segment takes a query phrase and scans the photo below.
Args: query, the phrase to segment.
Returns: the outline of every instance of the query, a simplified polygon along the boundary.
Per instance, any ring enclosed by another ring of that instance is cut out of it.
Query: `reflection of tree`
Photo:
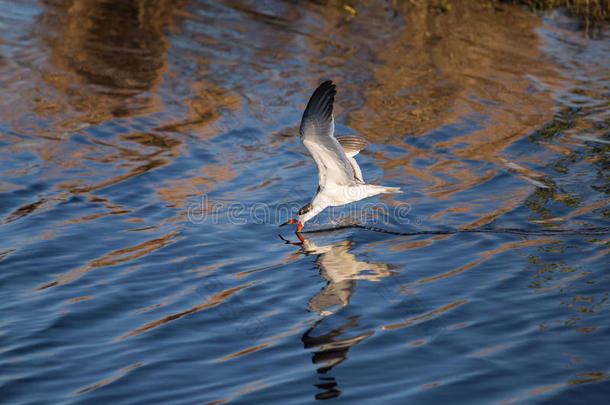
[[[422,200],[433,201],[426,214],[438,221],[461,214],[460,225],[466,227],[483,225],[518,207],[531,191],[529,185],[505,188],[498,194],[499,204],[488,199],[473,200],[471,190],[507,171],[512,161],[502,160],[507,148],[552,118],[554,102],[549,93],[557,86],[551,81],[559,76],[556,66],[543,60],[540,37],[535,30],[541,26],[541,20],[527,11],[507,5],[500,11],[478,2],[458,1],[452,3],[450,12],[437,2],[401,2],[383,6],[373,2],[361,2],[354,6],[359,16],[347,21],[345,12],[325,8],[322,33],[332,39],[326,42],[311,35],[307,53],[309,60],[325,66],[325,76],[333,76],[338,83],[337,119],[376,143],[393,144],[412,153],[395,153],[372,151],[377,165],[407,189],[416,190]],[[526,171],[523,177],[536,177],[540,174]],[[331,1],[327,3],[342,10],[343,6]]]
[[[166,63],[165,52],[169,46],[164,32],[171,24],[172,11],[181,7],[184,2],[165,0],[152,1],[120,0],[60,0],[48,3],[43,20],[45,24],[60,35],[46,35],[45,39],[51,48],[51,63],[61,72],[45,74],[45,80],[68,96],[74,107],[81,110],[93,109],[99,111],[104,104],[115,115],[126,115],[130,108],[117,102],[129,97],[140,96],[140,100],[129,107],[139,109],[149,96],[142,97],[143,92],[149,91],[159,82],[161,73]]]
[[[546,225],[556,225],[572,218],[599,209],[600,217],[608,219],[607,201],[602,198],[609,193],[610,176],[608,169],[609,165],[608,154],[610,147],[602,138],[604,128],[593,119],[598,113],[597,106],[586,106],[576,109],[567,107],[556,113],[552,121],[530,135],[529,140],[540,147],[549,149],[554,152],[554,159],[546,161],[544,186],[539,188],[526,199],[525,204],[532,212],[536,221]],[[586,176],[590,187],[583,187],[581,182],[572,179]],[[588,94],[592,100],[604,98],[603,94]],[[577,96],[583,96],[578,91]],[[582,165],[585,160],[588,165]]]
[[[350,125],[376,140],[399,135],[396,139],[401,142],[406,134],[420,135],[443,126],[463,121],[465,114],[481,114],[470,125],[474,130],[468,131],[467,138],[452,135],[439,140],[443,147],[465,144],[458,149],[465,157],[487,160],[513,142],[515,135],[522,137],[547,120],[553,112],[547,94],[527,91],[533,82],[523,72],[541,77],[553,67],[540,63],[539,40],[533,31],[541,22],[526,12],[515,9],[510,14],[493,12],[476,2],[454,1],[450,13],[441,13],[435,8],[425,4],[413,5],[407,2],[401,7],[406,21],[398,35],[392,37],[391,42],[377,50],[376,56],[385,62],[376,66],[374,76],[378,83],[365,91],[366,106],[350,115]],[[500,124],[490,132],[483,122],[485,115],[491,124]],[[474,17],[478,23],[468,24]],[[519,108],[519,114],[515,114],[514,108]],[[455,132],[461,132],[457,126]]]
[[[58,21],[63,37],[51,42],[55,47],[54,51],[55,61],[79,74],[87,83],[96,84],[122,91],[134,90],[138,91],[150,89],[157,81],[160,70],[164,64],[164,53],[169,45],[163,31],[171,22],[171,11],[182,6],[183,1],[160,0],[156,1],[114,0],[63,0],[52,4],[65,12]]]
[[[221,132],[213,125],[221,119],[222,111],[234,111],[240,107],[240,100],[233,94],[194,75],[181,82],[189,98],[180,103],[188,109],[186,118],[180,114],[168,114],[162,118],[149,116],[150,112],[166,111],[168,101],[158,87],[163,77],[173,77],[167,65],[167,51],[170,45],[167,35],[177,21],[182,21],[183,17],[175,17],[175,13],[187,2],[183,0],[44,0],[46,7],[41,15],[42,28],[38,32],[50,50],[46,66],[42,66],[42,79],[54,90],[44,97],[30,97],[36,106],[35,111],[41,117],[61,121],[62,129],[72,130],[101,123],[106,124],[116,117],[127,118],[144,115],[146,120],[135,124],[116,122],[118,126],[129,129],[95,141],[95,145],[82,144],[72,157],[57,156],[65,151],[53,144],[51,149],[43,144],[40,154],[46,160],[66,161],[66,165],[88,167],[91,160],[113,172],[105,177],[106,169],[100,169],[83,179],[73,175],[60,186],[73,193],[87,192],[126,180],[169,164],[182,154],[183,138],[175,134],[196,131],[209,138]],[[235,174],[231,164],[208,165],[183,173],[179,179],[165,179],[165,183],[156,189],[161,198],[177,206],[189,197],[211,190],[214,184],[229,181]],[[206,61],[201,61],[200,68],[204,73],[207,68]]]
[[[309,310],[318,312],[325,317],[318,320],[302,335],[302,341],[305,349],[315,349],[312,360],[313,364],[324,364],[317,369],[319,374],[325,374],[335,366],[346,360],[350,348],[374,334],[373,330],[366,331],[353,336],[344,336],[351,329],[356,329],[359,325],[357,321],[359,315],[350,317],[346,323],[322,335],[313,336],[313,331],[328,317],[347,305],[356,288],[356,280],[361,279],[378,282],[381,278],[393,275],[392,266],[384,263],[371,263],[359,260],[357,256],[349,251],[354,247],[355,243],[346,239],[338,243],[320,246],[309,240],[303,239],[302,246],[304,253],[308,255],[317,255],[315,262],[320,270],[320,275],[328,282],[324,289],[309,301]],[[320,377],[321,382],[315,386],[325,391],[316,395],[316,399],[325,399],[337,397],[341,394],[334,377]],[[339,307],[333,310],[328,309],[333,307]]]
[[[600,283],[593,277],[595,273],[589,270],[590,266],[575,266],[565,263],[565,256],[573,247],[567,244],[554,243],[539,247],[535,255],[530,255],[527,269],[536,272],[531,275],[531,280],[528,286],[538,293],[546,294],[550,291],[557,291],[557,306],[562,309],[552,312],[553,319],[548,319],[538,325],[542,329],[558,324],[575,327],[577,332],[588,333],[596,330],[598,326],[590,325],[595,319],[594,315],[600,312],[608,298],[608,294],[602,290],[592,290],[590,285]],[[593,258],[601,261],[602,255]],[[588,287],[579,287],[579,284],[588,285]],[[589,294],[583,294],[586,290]],[[599,241],[600,245],[605,242]]]

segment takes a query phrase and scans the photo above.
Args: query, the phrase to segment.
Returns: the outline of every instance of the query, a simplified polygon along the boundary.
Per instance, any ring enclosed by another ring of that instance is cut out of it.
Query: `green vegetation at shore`
[[[552,10],[560,8],[565,8],[571,15],[596,22],[606,21],[610,21],[610,0],[509,0],[506,2],[525,4],[534,10]]]

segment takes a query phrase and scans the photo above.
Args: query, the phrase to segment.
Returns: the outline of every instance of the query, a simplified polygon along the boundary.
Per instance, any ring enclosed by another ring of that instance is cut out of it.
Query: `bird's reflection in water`
[[[350,329],[355,329],[360,325],[357,321],[359,316],[349,317],[347,322],[327,333],[317,336],[311,336],[314,330],[325,318],[317,320],[305,333],[302,337],[302,341],[305,349],[315,349],[312,360],[313,364],[323,364],[316,370],[320,374],[325,374],[335,366],[345,361],[351,347],[364,340],[375,333],[372,329],[352,337],[344,336]],[[315,399],[326,399],[333,398],[340,395],[341,391],[337,388],[338,384],[333,376],[325,377],[320,376],[320,382],[315,386],[325,391],[315,394]]]
[[[326,374],[335,366],[345,361],[350,348],[374,334],[374,330],[366,331],[350,337],[348,331],[359,328],[358,318],[362,315],[350,316],[344,323],[328,332],[318,335],[314,334],[315,329],[331,316],[349,304],[350,300],[356,289],[357,280],[379,281],[384,277],[394,275],[393,266],[383,263],[372,263],[362,260],[355,254],[350,252],[355,246],[355,242],[346,240],[336,243],[320,246],[316,245],[313,241],[303,238],[300,244],[304,255],[317,255],[315,263],[320,270],[320,274],[327,282],[326,286],[317,294],[309,300],[308,309],[312,312],[316,312],[322,317],[315,321],[302,337],[304,349],[314,349],[312,363],[322,365],[316,370],[320,374]],[[334,377],[330,376],[320,376],[320,381],[316,386],[324,391],[315,395],[315,399],[329,399],[339,396],[341,392]]]
[[[357,280],[379,281],[383,277],[392,276],[391,266],[384,263],[371,263],[359,260],[355,254],[350,252],[355,245],[353,241],[346,240],[332,244],[319,246],[310,240],[303,238],[302,245],[303,252],[307,255],[317,255],[315,262],[320,270],[320,275],[328,282],[322,291],[309,300],[309,311],[318,312],[322,316],[331,315],[349,304],[349,300],[355,291]]]

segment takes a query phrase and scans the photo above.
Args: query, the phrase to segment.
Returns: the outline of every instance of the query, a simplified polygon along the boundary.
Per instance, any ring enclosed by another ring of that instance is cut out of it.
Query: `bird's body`
[[[289,221],[285,224],[298,222],[297,233],[301,230],[304,223],[315,216],[329,206],[338,206],[361,200],[361,199],[383,193],[391,193],[400,192],[400,188],[368,184],[364,182],[361,170],[354,157],[369,144],[364,138],[354,135],[334,136],[334,121],[332,112],[336,86],[330,81],[325,81],[314,92],[310,99],[304,112],[300,127],[300,136],[303,143],[312,156],[318,167],[319,179],[318,191],[312,201],[299,210],[297,219]]]

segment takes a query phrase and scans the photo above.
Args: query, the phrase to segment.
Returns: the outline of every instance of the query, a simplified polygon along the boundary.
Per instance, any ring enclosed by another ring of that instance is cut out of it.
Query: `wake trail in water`
[[[497,228],[493,227],[482,227],[467,229],[426,230],[410,232],[404,232],[389,230],[382,228],[356,224],[346,225],[330,228],[326,228],[303,231],[300,233],[318,233],[329,232],[353,228],[365,229],[370,231],[402,236],[435,235],[449,235],[463,233],[489,233],[506,234],[527,235],[542,236],[565,235],[580,235],[585,236],[610,234],[610,228],[606,227],[585,228],[575,229],[532,229],[510,228],[501,227]]]

